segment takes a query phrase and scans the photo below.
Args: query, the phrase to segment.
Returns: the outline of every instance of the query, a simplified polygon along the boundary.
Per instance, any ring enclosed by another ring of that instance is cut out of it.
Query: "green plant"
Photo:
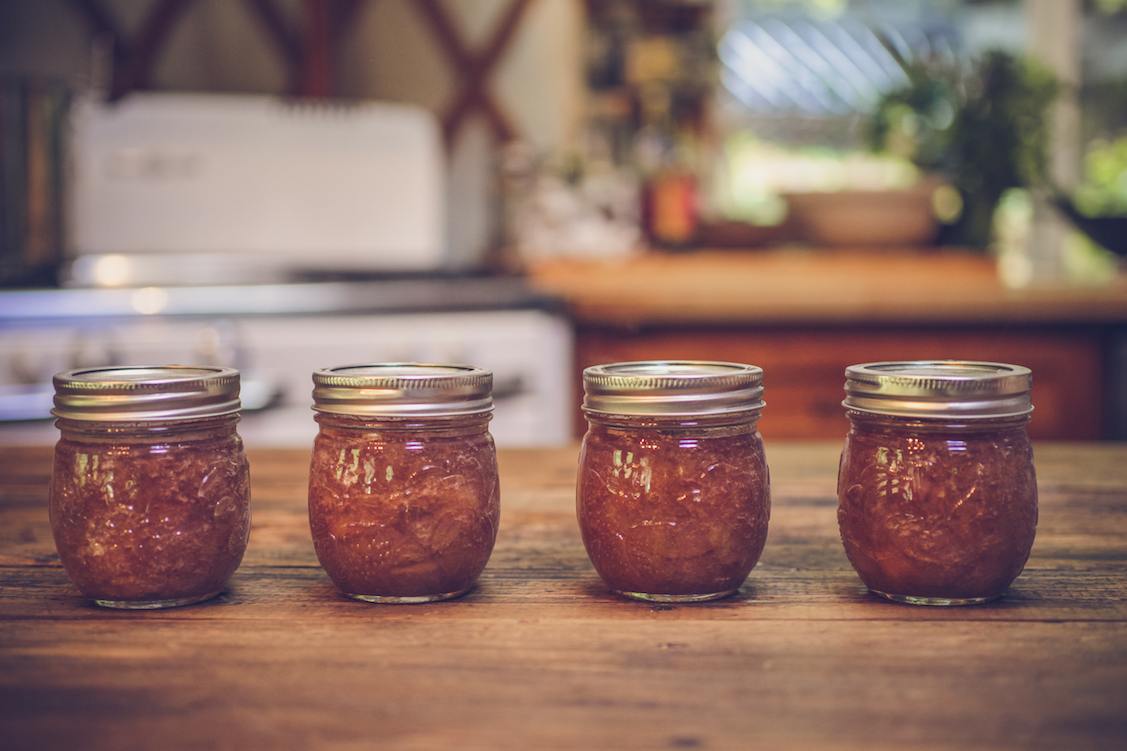
[[[1121,136],[1113,140],[1099,139],[1089,144],[1084,157],[1085,180],[1077,187],[1074,198],[1079,210],[1089,216],[1127,215],[1127,136]]]
[[[1036,63],[999,51],[990,51],[967,66],[938,65],[919,62],[908,67],[908,84],[883,96],[868,121],[867,134],[870,146],[906,157],[922,169],[943,174],[962,195],[963,211],[948,232],[949,240],[975,247],[985,247],[990,243],[993,214],[1003,193],[1010,188],[1041,186],[1047,174],[1048,110],[1059,88],[1052,75]]]

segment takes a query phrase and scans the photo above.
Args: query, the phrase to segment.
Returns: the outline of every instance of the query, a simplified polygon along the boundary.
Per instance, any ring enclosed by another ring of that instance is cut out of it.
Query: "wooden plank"
[[[1009,598],[993,607],[946,610],[898,606],[868,598],[850,570],[837,539],[834,492],[837,444],[769,444],[775,503],[768,549],[739,597],[705,606],[653,606],[619,600],[607,595],[586,560],[574,521],[575,449],[501,452],[504,514],[498,547],[478,589],[461,601],[424,606],[374,607],[339,598],[315,562],[305,516],[305,451],[252,451],[254,522],[250,549],[229,593],[214,604],[162,612],[124,613],[90,608],[70,589],[53,553],[45,507],[49,449],[5,449],[0,455],[0,734],[6,748],[381,747],[400,749],[655,748],[1121,748],[1127,736],[1127,445],[1038,445],[1042,514],[1033,557]]]

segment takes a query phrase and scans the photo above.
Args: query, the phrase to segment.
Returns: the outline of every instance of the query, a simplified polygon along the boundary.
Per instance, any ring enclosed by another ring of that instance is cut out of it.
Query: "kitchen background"
[[[0,9],[0,442],[50,442],[50,374],[63,368],[117,362],[197,362],[235,365],[244,371],[245,438],[256,445],[305,445],[313,434],[309,373],[314,367],[366,360],[467,361],[496,371],[499,445],[551,445],[572,441],[580,428],[578,374],[583,366],[609,360],[686,357],[754,362],[767,370],[766,438],[838,438],[846,428],[839,403],[844,364],[877,359],[955,357],[1023,362],[1036,373],[1034,436],[1063,439],[1127,438],[1127,283],[1120,258],[1127,250],[1127,0],[457,0],[9,0]]]

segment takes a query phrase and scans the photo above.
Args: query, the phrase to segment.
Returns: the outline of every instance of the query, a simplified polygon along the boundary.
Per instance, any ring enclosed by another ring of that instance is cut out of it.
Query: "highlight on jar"
[[[236,428],[240,413],[240,374],[232,368],[178,366],[129,366],[71,370],[54,376],[56,424],[62,434],[55,448],[48,509],[56,548],[68,576],[84,596],[107,608],[158,609],[205,601],[219,595],[242,560],[249,539],[249,467]]]
[[[1032,411],[1030,369],[1001,363],[960,361],[871,362],[847,367],[844,405],[851,425],[841,458],[838,482],[840,534],[847,556],[865,585],[875,594],[893,601],[921,605],[979,605],[1000,598],[1024,568],[1033,544],[1038,516],[1037,486],[1027,425]]]
[[[379,363],[328,368],[313,372],[313,396],[319,430],[314,444],[309,481],[309,518],[314,546],[320,563],[337,587],[350,598],[375,603],[421,603],[455,598],[471,590],[490,557],[498,531],[500,504],[495,445],[488,428],[493,409],[491,372],[467,366],[408,363]]]
[[[692,602],[718,599],[736,593],[758,561],[766,541],[770,511],[769,472],[757,425],[763,406],[763,370],[753,365],[699,361],[646,361],[599,365],[585,369],[583,411],[590,426],[582,442],[577,489],[577,518],[588,556],[607,586],[619,595],[643,601]]]

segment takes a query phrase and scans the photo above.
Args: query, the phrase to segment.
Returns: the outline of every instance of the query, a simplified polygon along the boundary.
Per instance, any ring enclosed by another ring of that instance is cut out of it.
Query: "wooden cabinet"
[[[1041,285],[1018,290],[1002,286],[991,258],[957,251],[872,253],[780,250],[751,252],[702,251],[677,255],[650,254],[619,261],[547,261],[529,271],[533,285],[564,300],[577,326],[577,366],[636,359],[673,358],[727,360],[753,363],[764,367],[767,405],[761,427],[768,438],[839,438],[847,428],[841,405],[845,366],[861,362],[909,359],[973,359],[1019,363],[1033,369],[1035,411],[1030,430],[1035,437],[1063,440],[1127,437],[1127,274],[1104,286]]]
[[[847,425],[841,405],[845,365],[880,360],[947,358],[990,360],[1023,364],[1033,369],[1035,411],[1030,428],[1033,437],[1066,440],[1101,438],[1105,428],[1102,411],[1104,387],[1100,334],[1094,329],[965,329],[779,328],[765,329],[715,327],[619,329],[581,326],[577,333],[577,364],[580,369],[592,364],[639,359],[710,359],[754,363],[765,369],[766,407],[760,428],[766,438],[836,438],[844,435]]]

